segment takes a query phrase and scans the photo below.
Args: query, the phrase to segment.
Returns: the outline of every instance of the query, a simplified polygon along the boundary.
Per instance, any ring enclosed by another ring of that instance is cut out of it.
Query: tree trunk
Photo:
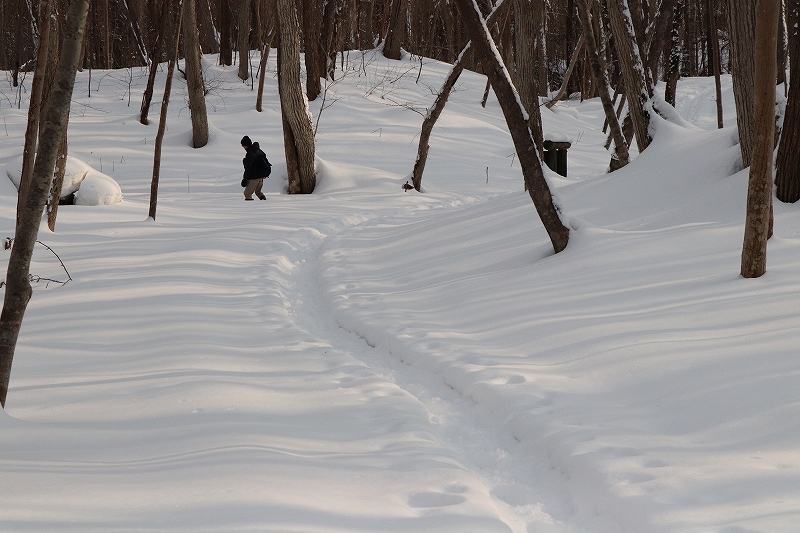
[[[57,216],[58,208],[60,200],[66,168],[66,163],[68,152],[67,131],[65,131],[59,146],[50,193],[50,199],[47,211],[47,221],[49,230],[54,233]]]
[[[249,63],[250,41],[250,14],[251,4],[250,0],[240,0],[239,4],[238,21],[238,46],[239,58],[238,77],[243,81],[249,79]]]
[[[550,109],[560,100],[567,91],[570,78],[580,55],[582,53],[585,42],[585,38],[582,34],[575,48],[568,67],[563,79],[560,89],[556,95],[546,103],[546,107]]]
[[[259,80],[257,93],[256,108],[257,112],[262,112],[263,93],[267,63],[273,39],[276,33],[273,28],[268,36],[261,52],[261,56],[259,74]]]
[[[289,174],[290,193],[298,192],[305,194],[312,193],[316,184],[315,161],[315,153],[313,129],[305,99],[303,97],[300,75],[300,51],[299,26],[294,0],[277,0],[277,12],[280,31],[279,64],[278,81],[282,115],[284,123],[284,134],[287,164],[291,161],[297,160],[297,175]],[[293,182],[297,184],[296,188],[292,187]]]
[[[535,15],[536,8],[533,0],[514,0],[515,29],[516,67],[516,82],[522,103],[529,117],[528,123],[541,158],[543,151],[543,143],[542,120],[539,104],[539,91],[537,77],[536,37],[538,33],[537,22]]]
[[[383,47],[383,55],[389,59],[399,60],[401,57],[401,49],[406,26],[406,10],[407,0],[392,0],[386,37]]]
[[[374,45],[374,41],[372,20],[373,16],[373,6],[374,0],[359,0],[358,4],[359,8],[359,47],[363,50],[373,49]]]
[[[192,126],[192,144],[194,148],[200,148],[208,144],[209,131],[205,98],[205,92],[197,30],[195,10],[195,0],[183,0],[182,24],[184,45],[186,80]]]
[[[532,137],[515,89],[501,60],[496,53],[491,38],[482,22],[482,17],[472,0],[457,0],[455,3],[461,15],[462,21],[482,62],[486,66],[486,70],[507,122],[521,166],[527,189],[553,245],[555,253],[562,251],[567,245],[569,238],[569,229],[563,225],[542,171],[537,149]]]
[[[648,146],[651,140],[649,133],[649,113],[648,108],[653,96],[652,85],[645,71],[627,0],[607,0],[608,9],[628,101],[629,110],[639,151],[644,151]]]
[[[149,122],[148,116],[153,94],[155,80],[162,53],[163,44],[167,37],[166,33],[168,26],[169,0],[162,0],[160,28],[153,47],[147,85],[143,95],[142,105],[140,111],[140,123],[148,126]]]
[[[682,44],[685,24],[684,23],[684,0],[677,0],[673,9],[673,20],[670,43],[668,64],[666,76],[665,97],[665,101],[674,107],[675,105],[675,95],[679,78],[683,52]]]
[[[598,89],[608,125],[609,124],[615,147],[615,155],[609,167],[612,171],[625,166],[629,161],[629,155],[628,146],[623,135],[621,127],[614,109],[609,90],[609,85],[604,67],[601,63],[596,44],[593,26],[591,22],[592,0],[579,0],[578,12],[585,39],[588,61],[591,71],[593,80]]]
[[[728,0],[728,10],[730,37],[730,51],[732,66],[732,77],[734,98],[737,112],[737,123],[743,167],[748,167],[751,163],[753,140],[752,130],[753,126],[754,77],[755,67],[754,57],[755,15],[756,0]],[[773,55],[771,62],[775,63]]]
[[[43,0],[40,6],[41,16],[39,28],[40,35],[35,68],[32,84],[23,152],[22,172],[19,186],[17,208],[18,217],[29,188],[32,175],[39,127],[40,115],[44,103],[43,98],[44,79],[46,75],[51,37],[51,0]]]
[[[443,111],[450,94],[465,66],[468,61],[467,56],[474,51],[468,42],[459,55],[435,100],[425,117],[421,128],[418,152],[412,174],[412,182],[415,189],[421,192],[421,182],[429,150],[429,141],[432,130],[436,122]],[[487,26],[493,25],[498,16],[502,13],[510,2],[502,2],[487,18]]]
[[[715,91],[718,129],[723,129],[723,110],[722,103],[721,82],[720,78],[721,74],[719,47],[719,41],[717,33],[715,6],[714,0],[707,0],[707,5],[709,24],[709,36],[711,43],[711,47],[713,71],[715,79]]]
[[[304,28],[303,32],[305,47],[306,85],[306,93],[309,101],[313,101],[322,93],[321,78],[325,77],[325,56],[320,39],[322,28],[323,0],[305,0],[303,4],[304,14],[303,18]]]
[[[770,228],[772,192],[771,183],[775,125],[775,96],[777,32],[778,17],[780,12],[780,0],[757,0],[756,7],[755,36],[755,60],[756,69],[754,79],[754,120],[752,158],[750,168],[744,240],[742,254],[741,275],[746,278],[760,277],[766,270],[766,251]]]
[[[172,26],[174,30],[174,41],[173,56],[169,59],[167,77],[165,83],[164,92],[161,105],[158,129],[154,145],[154,160],[150,194],[149,211],[148,216],[154,220],[156,219],[158,187],[160,176],[160,169],[162,146],[166,129],[167,113],[173,77],[178,57],[179,43],[181,32],[183,10],[180,7],[180,0],[175,0],[171,15],[174,22]]]
[[[80,60],[89,0],[73,0],[67,13],[61,54],[55,82],[38,146],[30,190],[24,202],[17,226],[8,266],[3,309],[0,315],[0,406],[5,407],[13,357],[24,314],[32,294],[29,275],[31,259],[56,159],[58,148],[67,126],[75,76]]]
[[[233,64],[231,31],[232,19],[232,15],[229,0],[220,0],[220,17],[219,32],[220,46],[219,64],[223,66],[229,66]]]
[[[777,197],[781,202],[793,203],[800,200],[800,160],[797,156],[800,151],[800,36],[797,31],[800,26],[800,0],[787,0],[786,8],[788,33],[788,48],[790,68],[790,83],[780,142],[777,153],[776,166],[776,191]]]

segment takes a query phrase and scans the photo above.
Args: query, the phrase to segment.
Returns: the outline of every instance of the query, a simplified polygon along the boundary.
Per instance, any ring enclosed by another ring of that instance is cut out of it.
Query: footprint
[[[409,495],[408,505],[413,508],[431,508],[457,505],[466,501],[465,497],[458,494],[435,492],[429,492],[419,492]]]

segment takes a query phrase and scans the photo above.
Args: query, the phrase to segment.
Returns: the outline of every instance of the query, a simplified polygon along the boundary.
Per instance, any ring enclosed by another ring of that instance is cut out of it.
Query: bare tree
[[[179,6],[180,0],[175,0],[175,5],[171,11],[173,21],[172,28],[174,35],[174,42],[173,55],[169,59],[167,76],[161,105],[158,129],[154,145],[154,157],[153,172],[151,182],[151,186],[148,217],[154,220],[156,219],[158,188],[160,176],[160,169],[162,146],[166,128],[167,114],[173,78],[175,69],[178,59],[179,42],[181,33],[182,19],[183,10]]]
[[[578,0],[578,9],[579,17],[582,27],[586,45],[588,62],[591,69],[592,78],[598,89],[601,101],[614,143],[615,152],[610,165],[612,171],[627,165],[629,161],[629,154],[628,145],[617,117],[609,91],[609,84],[604,66],[599,55],[595,39],[594,28],[591,22],[593,0]]]
[[[766,252],[771,222],[772,192],[772,161],[774,145],[775,119],[775,84],[777,67],[775,59],[777,44],[777,26],[780,9],[780,0],[757,0],[756,7],[755,35],[754,120],[752,158],[750,168],[747,202],[747,212],[741,266],[741,275],[746,278],[760,277],[766,270]]]
[[[67,126],[70,104],[84,36],[89,0],[73,0],[67,13],[61,55],[56,75],[56,82],[51,94],[50,104],[46,113],[44,128],[40,136],[30,189],[24,201],[17,225],[8,267],[3,309],[0,315],[0,406],[5,407],[13,357],[24,314],[32,294],[30,282],[30,265],[34,245],[37,239],[39,225],[49,189],[59,145]]]
[[[553,201],[552,194],[544,177],[537,149],[525,119],[525,113],[506,68],[498,54],[481,14],[473,0],[459,0],[455,2],[476,52],[485,67],[493,89],[497,97],[507,122],[522,169],[526,187],[549,236],[555,252],[559,252],[566,248],[569,238],[569,229],[562,223],[557,209]]]
[[[750,166],[751,162],[753,143],[753,114],[755,61],[753,52],[755,48],[755,12],[756,0],[728,0],[728,9],[730,40],[729,44],[732,68],[732,77],[734,98],[737,112],[737,121],[742,161],[744,168]],[[776,62],[774,56],[770,60]]]
[[[239,4],[238,21],[238,46],[239,58],[238,77],[243,81],[249,79],[249,63],[250,41],[250,12],[251,4],[250,0],[240,0]]]
[[[28,191],[32,175],[39,127],[40,115],[43,104],[43,90],[47,71],[51,32],[51,0],[42,0],[40,5],[41,15],[39,30],[40,36],[33,81],[31,90],[27,124],[24,144],[22,170],[18,192],[17,213],[19,213]]]
[[[182,29],[184,44],[186,79],[192,127],[192,144],[194,148],[200,148],[208,144],[209,131],[205,98],[205,91],[197,29],[195,6],[195,0],[183,0]]]
[[[305,46],[306,92],[309,101],[313,101],[320,95],[322,88],[320,80],[325,76],[325,57],[320,39],[322,28],[323,0],[307,0],[303,2],[304,17],[303,15],[304,29],[303,34]]]
[[[392,0],[389,16],[388,28],[383,47],[383,55],[390,59],[399,60],[401,57],[401,49],[406,26],[406,16],[407,0]]]
[[[303,96],[300,74],[300,50],[299,25],[294,0],[277,0],[277,11],[280,35],[278,74],[278,81],[281,106],[288,177],[288,193],[293,194],[298,193],[311,194],[316,186],[315,160],[315,151],[313,129],[306,102]]]
[[[800,0],[787,0],[786,6],[788,34],[788,48],[790,68],[790,83],[780,142],[777,153],[776,164],[776,197],[783,202],[793,203],[800,200],[800,160],[797,156],[800,151],[800,36],[797,31],[800,26]]]
[[[144,125],[149,125],[148,116],[153,94],[156,75],[161,57],[164,42],[167,38],[166,32],[168,27],[169,0],[162,0],[161,7],[161,20],[159,29],[153,47],[153,51],[151,55],[151,60],[146,88],[143,94],[143,98],[140,111],[140,123]]]
[[[539,0],[514,0],[515,30],[515,47],[516,81],[522,103],[529,117],[529,126],[541,156],[543,148],[542,118],[539,103],[539,96],[537,62],[537,52],[536,41],[539,31],[536,24],[541,22],[541,17],[536,16]]]
[[[649,126],[649,112],[648,108],[653,96],[652,83],[644,68],[642,57],[629,6],[627,0],[606,0],[613,33],[629,107],[629,113],[632,123],[639,151],[644,151],[650,143]]]

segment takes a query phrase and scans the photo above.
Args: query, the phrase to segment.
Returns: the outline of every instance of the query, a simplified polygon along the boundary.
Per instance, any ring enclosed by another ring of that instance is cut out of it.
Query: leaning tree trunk
[[[66,170],[66,162],[68,153],[67,132],[66,129],[59,145],[50,194],[50,199],[47,211],[47,223],[50,231],[54,233],[59,204]]]
[[[432,130],[436,122],[443,111],[450,94],[465,67],[468,55],[473,52],[471,43],[467,43],[457,59],[436,98],[433,105],[429,108],[422,124],[417,156],[412,173],[412,184],[417,191],[421,191],[421,182],[429,151],[429,141]],[[505,11],[510,2],[502,2],[486,19],[487,26],[492,26],[500,14]]]
[[[383,55],[389,59],[399,60],[401,57],[401,49],[406,26],[406,10],[407,0],[392,0],[389,18],[389,21],[386,38],[383,47]]]
[[[8,265],[3,309],[0,315],[0,406],[5,407],[13,357],[24,314],[32,294],[30,282],[30,264],[47,195],[52,177],[59,144],[67,126],[70,104],[84,36],[89,0],[73,0],[67,13],[61,54],[55,81],[38,146],[30,189],[21,210]]]
[[[649,133],[649,124],[650,118],[648,108],[653,96],[653,92],[650,80],[645,71],[627,0],[607,0],[608,10],[627,97],[629,109],[639,152],[645,151],[651,140]]]
[[[165,133],[168,107],[175,67],[178,59],[179,44],[182,22],[182,11],[179,6],[179,0],[174,0],[175,4],[172,11],[174,38],[173,56],[169,58],[168,69],[161,106],[158,129],[154,144],[154,159],[149,206],[148,217],[154,220],[156,219],[158,187],[160,176],[160,169],[162,146]]]
[[[148,116],[153,94],[156,75],[160,61],[162,52],[163,44],[167,38],[166,34],[168,26],[169,0],[162,0],[161,17],[158,33],[156,37],[151,56],[151,61],[146,88],[143,94],[143,98],[140,111],[140,123],[148,126],[149,122]]]
[[[534,0],[514,0],[514,12],[516,24],[515,45],[516,81],[522,103],[529,117],[528,124],[541,157],[543,146],[542,119],[539,104],[539,91],[537,78],[538,74],[536,52],[537,23],[535,12]]]
[[[44,79],[46,74],[51,36],[51,0],[42,0],[40,6],[41,14],[39,43],[36,58],[36,63],[29,102],[28,117],[24,143],[22,169],[18,193],[17,213],[19,213],[28,191],[32,175],[39,127],[40,114],[44,103],[43,98]]]
[[[713,71],[715,80],[715,91],[718,129],[724,128],[723,119],[722,94],[721,91],[721,69],[720,62],[719,39],[717,34],[716,17],[714,9],[715,4],[714,0],[707,0],[707,6],[709,21],[709,36],[711,40],[711,47]]]
[[[201,148],[208,143],[209,133],[202,68],[197,30],[195,7],[195,0],[183,0],[182,26],[183,32],[187,88],[192,126],[192,147]]]
[[[755,71],[754,48],[755,24],[754,19],[756,0],[728,0],[729,29],[730,33],[730,54],[732,66],[732,77],[734,98],[737,112],[737,123],[743,167],[748,167],[751,163],[753,140],[752,130],[753,126],[754,76]],[[775,63],[774,56],[770,60]]]
[[[800,151],[800,36],[797,31],[800,26],[800,0],[787,0],[786,6],[788,34],[788,48],[790,68],[790,83],[780,142],[777,153],[776,166],[776,195],[781,202],[793,203],[800,200],[800,159],[797,155]]]
[[[455,3],[461,15],[462,21],[471,39],[477,55],[485,66],[487,73],[502,109],[512,137],[528,191],[552,243],[555,253],[562,251],[567,245],[569,238],[569,229],[562,223],[557,209],[553,202],[552,194],[544,177],[536,146],[528,128],[524,112],[506,68],[499,56],[478,10],[473,0],[457,0]]]
[[[316,186],[315,155],[313,129],[304,97],[300,77],[300,50],[299,27],[294,0],[277,0],[277,11],[280,34],[278,83],[282,112],[287,163],[293,160],[297,161],[296,174],[289,172],[289,193],[311,194]]]
[[[777,68],[775,58],[777,43],[777,26],[780,9],[780,0],[757,0],[756,7],[755,38],[755,62],[756,68],[754,80],[754,119],[752,159],[750,167],[745,228],[741,267],[741,275],[746,278],[760,277],[766,270],[766,252],[771,222],[772,182],[772,161],[774,146],[775,118],[775,84]]]
[[[614,157],[611,162],[610,167],[612,171],[625,166],[629,161],[628,145],[625,139],[612,102],[609,90],[609,85],[605,70],[598,53],[593,26],[590,19],[592,12],[592,0],[579,0],[578,11],[585,39],[588,61],[591,71],[593,82],[597,86],[602,104],[614,143],[615,147]]]

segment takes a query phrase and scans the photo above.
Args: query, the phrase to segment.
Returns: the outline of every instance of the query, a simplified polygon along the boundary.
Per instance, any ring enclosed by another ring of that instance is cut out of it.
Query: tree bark
[[[174,33],[174,41],[173,56],[169,59],[167,77],[165,83],[164,92],[161,105],[158,129],[154,145],[154,162],[151,183],[149,210],[148,217],[156,220],[158,188],[160,175],[160,169],[162,146],[166,128],[167,114],[171,89],[175,68],[178,58],[179,43],[181,32],[183,10],[179,6],[180,0],[175,0],[175,4],[172,10],[172,14]]]
[[[161,21],[159,30],[154,43],[149,72],[147,85],[143,94],[143,98],[140,111],[140,123],[148,126],[149,122],[148,116],[153,94],[155,80],[162,53],[163,44],[167,37],[166,35],[168,26],[169,0],[162,0],[161,9]]]
[[[322,29],[323,0],[304,0],[303,5],[304,14],[303,19],[304,28],[303,33],[305,49],[306,83],[306,93],[309,101],[314,101],[322,92],[321,78],[325,77],[325,56],[320,38]]]
[[[462,21],[471,38],[477,54],[486,67],[487,73],[504,114],[512,137],[528,191],[552,243],[555,253],[562,251],[567,245],[569,238],[569,229],[563,225],[544,176],[536,147],[525,119],[524,110],[521,106],[507,70],[500,57],[495,54],[495,50],[480,13],[472,0],[457,0],[455,3],[461,15]]]
[[[249,63],[250,41],[250,30],[251,26],[250,21],[250,16],[251,4],[250,0],[240,0],[239,4],[238,21],[238,48],[239,56],[238,77],[244,81],[249,79]]]
[[[683,50],[682,44],[685,24],[684,23],[684,0],[677,0],[673,9],[672,20],[672,25],[666,81],[665,92],[665,101],[674,107],[678,79],[680,78],[680,72]]]
[[[558,93],[546,103],[546,107],[550,109],[560,100],[567,91],[572,73],[585,44],[585,39],[583,35],[581,35],[572,55],[569,65],[562,81],[562,84]]]
[[[192,147],[200,148],[208,144],[209,131],[205,98],[205,92],[197,30],[195,7],[195,0],[183,0],[182,24],[184,44],[185,64],[188,98],[192,125]]]
[[[515,30],[515,43],[516,81],[522,103],[529,117],[528,124],[541,158],[543,146],[542,118],[539,103],[538,73],[536,51],[536,41],[538,33],[537,22],[535,15],[536,7],[533,0],[514,0]]]
[[[42,0],[40,5],[41,17],[39,28],[40,35],[35,68],[32,84],[23,152],[22,170],[18,194],[17,211],[18,217],[29,188],[33,170],[41,111],[44,105],[43,98],[44,79],[46,74],[51,36],[51,0]]]
[[[47,208],[47,223],[50,231],[54,232],[61,195],[66,168],[66,162],[68,154],[67,131],[65,131],[60,143],[51,187],[49,204]]]
[[[719,39],[717,33],[715,6],[714,0],[707,0],[707,5],[709,24],[709,37],[711,41],[711,47],[713,71],[715,82],[716,105],[718,129],[723,129],[723,109],[722,105],[720,56],[719,49]]]
[[[16,229],[14,241],[9,260],[3,308],[0,314],[0,406],[5,407],[13,357],[24,314],[32,294],[30,282],[30,264],[42,214],[53,173],[58,148],[67,126],[71,99],[84,36],[89,0],[73,0],[67,13],[61,55],[53,89],[37,151],[30,191],[25,200]]]
[[[278,82],[284,128],[285,148],[288,168],[290,161],[297,160],[297,174],[295,175],[289,170],[289,193],[311,194],[316,186],[315,155],[313,129],[305,99],[303,97],[300,75],[300,53],[299,26],[294,0],[277,0],[277,11],[280,34]],[[292,186],[296,183],[297,187]]]
[[[609,167],[612,171],[625,166],[629,161],[629,155],[628,146],[623,135],[621,126],[618,120],[609,91],[609,85],[604,67],[601,63],[596,44],[593,26],[591,22],[592,0],[579,0],[578,11],[579,17],[583,30],[586,45],[588,62],[590,67],[593,80],[598,89],[603,108],[615,145],[615,155]]]
[[[755,61],[753,52],[755,48],[755,10],[756,0],[728,0],[728,9],[733,90],[737,114],[737,123],[743,167],[748,167],[751,163],[753,140],[753,114]],[[773,55],[771,62],[775,62]]]
[[[649,133],[649,112],[647,108],[653,97],[652,84],[644,68],[643,62],[627,0],[607,0],[608,9],[628,101],[629,110],[639,151],[643,151],[648,147],[651,140]]]
[[[392,0],[387,33],[383,48],[383,55],[389,59],[399,60],[401,57],[401,49],[406,26],[406,19],[405,14],[406,10],[407,0]]]
[[[772,192],[771,183],[775,125],[775,96],[777,32],[777,26],[780,9],[780,0],[757,0],[756,7],[755,36],[754,119],[752,158],[750,168],[744,240],[742,254],[741,275],[746,278],[760,277],[766,270],[766,251],[770,227]]]
[[[220,45],[219,64],[222,66],[229,66],[233,64],[231,31],[232,19],[232,15],[229,0],[220,0],[220,16],[219,33]]]
[[[786,8],[788,33],[788,49],[790,68],[790,83],[780,142],[777,153],[776,164],[776,191],[777,197],[781,202],[793,203],[800,200],[800,159],[797,155],[800,151],[800,36],[797,31],[800,26],[800,0],[787,0]]]

